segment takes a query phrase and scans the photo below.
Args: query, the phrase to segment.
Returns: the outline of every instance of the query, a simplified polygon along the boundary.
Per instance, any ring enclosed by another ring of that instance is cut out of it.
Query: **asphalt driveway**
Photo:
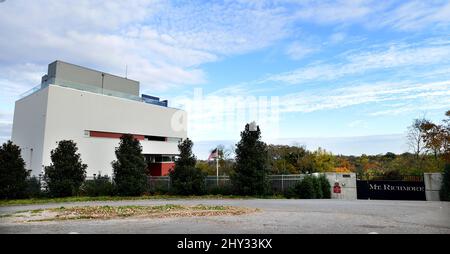
[[[226,205],[259,208],[259,212],[238,216],[187,217],[150,219],[134,218],[103,220],[81,220],[63,221],[12,223],[0,218],[0,233],[156,233],[301,233],[359,233],[363,234],[374,233],[450,233],[450,202],[442,202],[410,201],[340,200],[304,200],[282,199],[197,199],[184,200],[150,200],[116,201],[81,202],[0,207],[0,215],[10,214],[18,211],[48,208],[93,205],[108,205],[112,206],[133,205],[153,205],[170,204],[193,205],[201,204],[208,205]]]

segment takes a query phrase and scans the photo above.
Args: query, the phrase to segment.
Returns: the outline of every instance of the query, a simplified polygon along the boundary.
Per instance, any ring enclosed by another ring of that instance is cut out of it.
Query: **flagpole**
[[[216,165],[216,183],[218,187],[219,185],[219,172],[218,168],[219,152],[218,147],[216,148],[217,150]]]

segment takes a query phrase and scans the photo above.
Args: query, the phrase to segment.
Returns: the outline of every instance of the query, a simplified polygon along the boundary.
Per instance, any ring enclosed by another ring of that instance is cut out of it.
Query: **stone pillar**
[[[331,198],[334,199],[357,200],[356,180],[356,174],[354,173],[324,173],[327,178],[331,186]],[[333,193],[333,186],[334,186],[336,182],[338,182],[340,187],[341,187],[341,194]]]
[[[443,173],[424,173],[424,180],[425,188],[426,200],[429,201],[440,201],[439,190],[440,192],[443,177]]]

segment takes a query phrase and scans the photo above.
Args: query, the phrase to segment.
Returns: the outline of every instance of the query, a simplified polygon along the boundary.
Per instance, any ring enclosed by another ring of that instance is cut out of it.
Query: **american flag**
[[[213,158],[217,158],[218,156],[218,149],[216,149],[218,148],[214,149],[211,153],[208,158],[208,161],[212,159]]]

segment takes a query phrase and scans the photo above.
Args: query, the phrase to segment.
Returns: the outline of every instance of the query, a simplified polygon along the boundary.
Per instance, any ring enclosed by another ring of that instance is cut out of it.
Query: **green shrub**
[[[207,194],[216,195],[229,195],[233,194],[232,187],[233,186],[228,185],[224,185],[222,186],[213,186],[208,188],[207,193]]]
[[[312,199],[316,198],[315,188],[314,185],[314,181],[313,176],[308,176],[310,175],[306,176],[295,186],[295,192],[298,198],[305,199]]]
[[[39,198],[44,196],[45,194],[41,189],[41,184],[38,178],[34,176],[26,179],[26,183],[25,196],[28,198]]]
[[[148,194],[155,195],[163,195],[170,194],[170,192],[167,187],[157,186],[153,188],[151,188],[149,187],[147,191]]]
[[[294,198],[298,198],[299,195],[297,194],[296,190],[297,185],[290,187],[285,190],[283,194],[284,196],[285,197],[289,199]]]
[[[324,174],[321,174],[318,178],[322,192],[322,198],[326,199],[330,199],[331,197],[331,186],[327,178]]]
[[[175,167],[175,170],[171,171],[170,175],[171,177],[171,186],[172,186],[171,190],[173,194],[184,195],[201,195],[205,193],[205,179],[206,175],[200,170],[194,167],[183,167]]]
[[[313,175],[312,179],[314,188],[315,197],[314,198],[318,199],[322,199],[323,197],[323,193],[321,183],[318,177],[314,177]]]
[[[80,195],[87,196],[93,197],[98,196],[113,196],[116,194],[115,185],[112,183],[110,178],[106,175],[103,176],[99,174],[99,175],[92,180],[86,180],[81,187]]]
[[[284,196],[287,198],[315,199],[321,199],[325,198],[327,199],[331,198],[331,187],[325,175],[320,175],[319,177],[315,177],[310,175],[306,176],[294,186],[288,189],[284,192]]]
[[[450,163],[447,163],[444,169],[444,171],[441,188],[440,193],[440,199],[443,201],[450,201]]]
[[[162,195],[169,194],[170,186],[168,186],[168,182],[164,181],[152,181],[154,182],[148,181],[147,184],[145,193],[152,195]]]

